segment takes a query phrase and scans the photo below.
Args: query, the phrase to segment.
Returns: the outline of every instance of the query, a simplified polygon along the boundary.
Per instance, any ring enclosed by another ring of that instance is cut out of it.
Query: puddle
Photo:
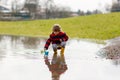
[[[46,39],[40,38],[25,37],[9,36],[0,36],[0,76],[0,80],[119,80],[120,78],[119,73],[120,75],[120,64],[119,66],[120,61],[118,60],[112,60],[104,58],[102,58],[95,53],[105,46],[104,44],[97,44],[97,43],[86,40],[73,39],[69,40],[66,46],[65,52],[64,56],[57,55],[53,55],[53,52],[51,47],[50,45],[49,52],[49,57],[44,59],[43,54],[41,54],[41,49],[42,51]]]

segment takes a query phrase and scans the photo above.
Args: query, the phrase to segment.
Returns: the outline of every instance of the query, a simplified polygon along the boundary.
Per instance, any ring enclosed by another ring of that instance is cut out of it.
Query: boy
[[[52,43],[52,47],[53,47],[54,54],[57,54],[57,49],[61,49],[61,54],[64,54],[65,44],[66,46],[66,42],[68,39],[68,35],[67,37],[66,33],[62,32],[61,28],[59,24],[54,24],[52,30],[52,34],[51,32],[50,36],[46,42],[45,46],[44,47],[45,52],[48,48],[50,44],[51,43]]]

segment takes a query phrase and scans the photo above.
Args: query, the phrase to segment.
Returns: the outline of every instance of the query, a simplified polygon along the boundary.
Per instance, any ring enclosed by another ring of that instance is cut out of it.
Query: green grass
[[[47,20],[42,20],[26,21],[14,21],[16,22],[4,21],[5,22],[0,21],[0,34],[15,35],[31,36],[44,37],[48,37],[51,32],[51,28],[53,25],[53,24],[57,23],[61,25],[63,30],[64,31],[68,34],[70,38],[86,38],[99,39],[104,40],[109,39],[120,36],[120,13],[111,13],[107,14],[100,14],[87,16],[83,16],[68,18],[61,19],[57,19],[51,20],[53,19]]]

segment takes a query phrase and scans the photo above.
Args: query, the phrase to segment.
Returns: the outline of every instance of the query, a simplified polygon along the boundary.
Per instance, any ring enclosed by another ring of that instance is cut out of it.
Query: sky
[[[111,5],[112,4],[112,0],[54,0],[55,4],[59,5],[60,6],[64,6],[71,7],[69,8],[73,11],[78,11],[79,9],[83,11],[87,11],[88,10],[92,11],[98,9],[102,11],[104,11],[106,6]],[[12,0],[5,0],[3,1],[7,1],[8,5]],[[21,3],[25,0],[20,0],[21,2]],[[43,0],[41,0],[41,1],[42,1]]]
[[[83,11],[91,10],[90,11],[97,9],[102,10],[104,10],[107,5],[111,5],[112,4],[112,0],[54,0],[54,1],[57,5],[61,5],[68,6],[72,9],[70,10],[77,11],[79,9]]]

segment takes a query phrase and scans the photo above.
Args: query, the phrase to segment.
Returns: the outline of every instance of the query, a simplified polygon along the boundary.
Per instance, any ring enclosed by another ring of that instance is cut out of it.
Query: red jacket
[[[62,39],[62,41],[67,41],[68,39],[68,37],[65,32],[59,32],[56,36],[54,33],[50,34],[50,36],[46,42],[45,46],[43,47],[47,49],[48,49],[48,48],[50,44],[50,43],[55,44],[60,44]]]

